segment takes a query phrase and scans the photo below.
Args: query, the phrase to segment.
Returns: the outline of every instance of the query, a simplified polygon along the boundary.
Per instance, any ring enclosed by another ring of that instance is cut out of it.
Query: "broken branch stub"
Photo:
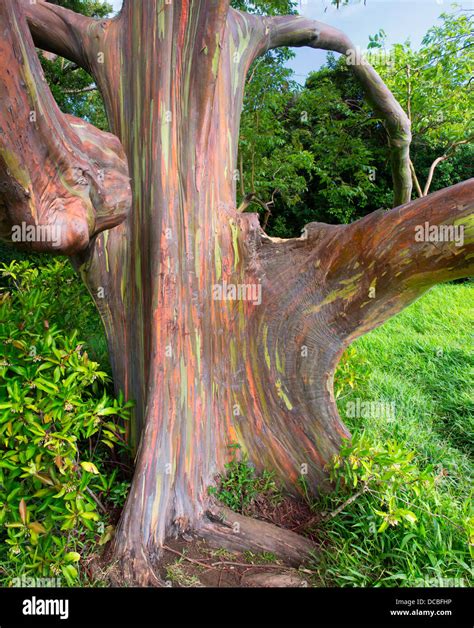
[[[131,192],[126,158],[118,138],[72,116],[65,115],[59,110],[48,87],[22,10],[10,2],[0,5],[0,29],[2,36],[0,43],[0,237],[36,251],[61,253],[71,255],[87,247],[91,238],[99,232],[117,225],[125,219],[131,203]]]

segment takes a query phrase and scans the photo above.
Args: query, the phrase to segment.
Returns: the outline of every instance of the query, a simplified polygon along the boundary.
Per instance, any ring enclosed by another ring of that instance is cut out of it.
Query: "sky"
[[[352,40],[354,44],[365,50],[369,41],[369,35],[373,35],[381,29],[385,30],[387,47],[395,43],[403,43],[409,38],[415,48],[419,46],[426,31],[438,21],[438,17],[444,12],[452,12],[452,0],[364,0],[351,0],[350,5],[337,9],[327,0],[298,0],[300,14],[329,24],[344,31]],[[326,52],[303,47],[294,49],[296,57],[287,63],[295,72],[295,79],[303,84],[309,72],[317,69],[325,62]],[[474,8],[474,0],[458,0],[458,4],[463,8]],[[114,5],[114,9],[119,10],[123,0],[109,0]],[[138,2],[147,0],[134,0]]]
[[[452,11],[452,2],[445,0],[366,0],[366,4],[361,0],[354,0],[347,6],[337,9],[327,0],[300,0],[300,14],[331,25],[345,32],[358,47],[365,50],[369,41],[369,35],[374,35],[382,28],[386,34],[386,48],[396,43],[403,43],[409,38],[414,48],[419,47],[422,39],[428,29],[435,24],[442,13]],[[287,64],[295,71],[297,80],[302,83],[309,72],[318,68],[325,60],[326,52],[307,48],[294,49],[297,56]],[[474,8],[474,1],[469,2],[458,2],[462,8]]]

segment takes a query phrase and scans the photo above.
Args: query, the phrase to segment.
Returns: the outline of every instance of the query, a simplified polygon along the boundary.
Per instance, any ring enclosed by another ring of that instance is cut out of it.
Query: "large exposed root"
[[[214,506],[207,511],[202,523],[196,533],[212,546],[240,552],[249,550],[255,553],[270,552],[289,565],[298,567],[314,554],[317,546],[310,540],[296,533],[263,521],[244,516],[234,512],[224,506]]]

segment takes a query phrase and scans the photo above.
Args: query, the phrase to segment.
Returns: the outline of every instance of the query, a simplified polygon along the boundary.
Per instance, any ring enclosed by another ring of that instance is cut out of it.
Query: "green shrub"
[[[318,567],[319,585],[354,586],[469,586],[471,572],[469,551],[472,551],[473,519],[470,515],[470,500],[455,501],[443,485],[444,479],[431,465],[419,470],[414,452],[395,442],[373,443],[362,435],[343,445],[339,455],[334,457],[329,469],[335,488],[333,493],[323,496],[312,508],[324,514],[318,530],[326,544]]]
[[[361,436],[350,443],[346,441],[341,448],[339,455],[335,456],[330,467],[330,479],[336,484],[336,491],[341,495],[349,493],[353,499],[353,489],[357,489],[356,496],[369,491],[379,504],[379,509],[374,511],[381,519],[378,534],[384,531],[390,526],[395,526],[401,523],[405,526],[415,526],[417,518],[414,512],[405,508],[423,494],[424,499],[433,488],[434,480],[431,467],[427,467],[421,473],[413,462],[414,452],[410,452],[391,440],[384,445],[375,446]]]
[[[367,362],[357,351],[354,346],[349,346],[344,352],[338,364],[334,377],[334,391],[336,399],[340,399],[344,395],[365,383],[368,377],[369,368]]]
[[[73,584],[79,576],[77,566],[89,544],[110,539],[106,509],[101,501],[113,495],[111,502],[117,501],[114,489],[117,472],[107,469],[105,450],[124,447],[124,422],[128,417],[131,404],[109,396],[105,388],[109,377],[88,355],[76,332],[66,332],[54,322],[59,319],[67,320],[75,304],[66,295],[54,297],[58,285],[70,286],[75,279],[64,260],[54,260],[39,270],[27,261],[15,262],[0,268],[0,549],[1,580],[9,583],[12,576],[56,577],[62,574],[67,584]]]
[[[218,500],[236,512],[247,514],[255,499],[262,496],[276,502],[281,498],[281,494],[274,480],[274,473],[265,470],[261,475],[257,475],[255,469],[250,463],[246,454],[240,455],[240,445],[234,444],[230,446],[232,453],[232,459],[225,466],[226,473],[219,479],[218,487],[209,487],[209,493],[216,496]]]
[[[100,364],[107,373],[111,374],[106,340],[100,316],[85,286],[77,275],[68,259],[61,257],[43,259],[32,255],[26,259],[10,260],[8,265],[0,265],[4,269],[0,277],[0,289],[16,290],[16,277],[21,277],[22,295],[16,295],[18,302],[27,312],[38,307],[47,312],[44,316],[47,320],[55,322],[59,329],[68,334],[80,329],[81,335],[87,339],[88,351],[91,357]],[[37,292],[41,292],[42,298],[38,301]],[[31,289],[35,295],[28,294]]]

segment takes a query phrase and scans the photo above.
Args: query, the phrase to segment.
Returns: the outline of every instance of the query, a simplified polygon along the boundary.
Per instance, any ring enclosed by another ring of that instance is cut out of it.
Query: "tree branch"
[[[414,183],[415,183],[415,187],[417,191],[418,197],[422,197],[423,196],[423,192],[420,185],[415,169],[414,165],[411,159],[410,160],[410,167]]]
[[[50,4],[44,0],[37,0],[34,4],[28,0],[20,0],[25,13],[36,46],[47,51],[69,59],[87,71],[91,72],[91,62],[88,51],[90,38],[99,25],[99,21],[74,12],[57,5]]]
[[[368,484],[369,483],[365,482],[362,487],[362,488],[352,495],[347,499],[337,508],[333,511],[326,513],[322,513],[323,519],[335,518],[337,516],[346,508],[360,497],[360,496],[368,491]]]
[[[100,131],[82,120],[61,113],[46,83],[21,5],[8,2],[0,5],[0,29],[3,34],[0,44],[0,235],[34,250],[72,254],[85,248],[94,235],[123,221],[131,204],[131,196],[126,159],[119,141],[114,135]]]
[[[377,325],[407,305],[436,283],[470,276],[474,270],[474,178],[473,178],[387,212],[375,212],[347,227],[348,244],[354,246],[365,241],[365,246],[360,247],[358,255],[360,266],[366,270],[365,284],[370,285],[376,278],[375,297],[367,303],[364,294],[359,303],[363,325]]]
[[[430,167],[427,179],[424,187],[422,195],[425,196],[427,195],[431,186],[432,181],[436,167],[451,156],[458,146],[472,142],[473,138],[465,139],[453,142],[446,151],[445,154],[435,159],[432,163]]]
[[[428,175],[422,194],[423,197],[427,195],[431,185],[435,169],[441,162],[445,161],[448,157],[447,155],[443,155],[436,158],[432,163],[430,167]]]
[[[403,309],[436,283],[468,276],[474,272],[474,178],[389,211],[379,210],[349,225],[308,224],[301,238],[284,239],[270,238],[259,228],[249,231],[247,246],[251,254],[249,267],[258,279],[261,305],[247,321],[255,341],[256,362],[259,366],[259,381],[266,394],[261,416],[272,416],[260,433],[278,433],[284,444],[286,454],[297,469],[304,463],[308,487],[325,488],[324,468],[348,433],[339,416],[334,395],[334,372],[344,349],[356,338],[376,327]],[[260,407],[256,396],[252,406],[257,417]],[[264,444],[271,449],[270,440]]]
[[[436,283],[470,276],[474,271],[474,178],[468,180],[388,211],[379,210],[349,225],[330,226],[315,222],[306,226],[306,237],[281,241],[263,238],[262,242],[261,257],[267,278],[279,285],[301,287],[302,281],[307,286],[300,315],[309,319],[314,316],[325,321],[339,347],[345,346],[361,334],[366,333],[400,311]],[[278,254],[279,263],[270,268],[270,252]],[[293,304],[297,297],[290,295]]]
[[[394,196],[394,207],[410,200],[412,185],[410,166],[409,150],[411,139],[410,121],[400,105],[373,67],[361,56],[349,38],[342,32],[324,23],[298,16],[280,16],[276,17],[260,17],[260,46],[257,50],[256,57],[270,49],[283,46],[303,46],[334,51],[347,56],[347,61],[360,81],[368,99],[383,122],[387,131],[391,155]]]
[[[66,94],[77,95],[98,91],[97,85],[93,84],[86,87],[78,89],[64,89],[62,92]]]

